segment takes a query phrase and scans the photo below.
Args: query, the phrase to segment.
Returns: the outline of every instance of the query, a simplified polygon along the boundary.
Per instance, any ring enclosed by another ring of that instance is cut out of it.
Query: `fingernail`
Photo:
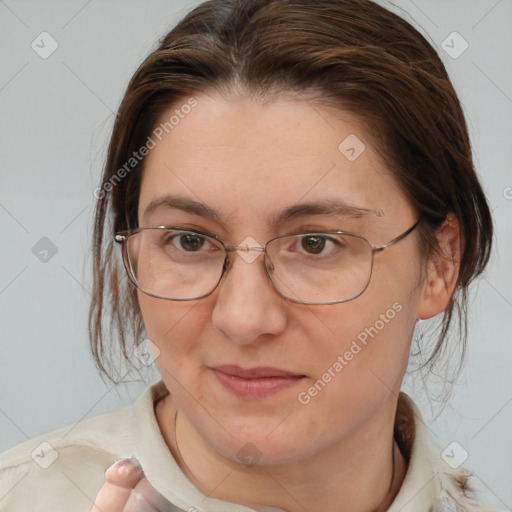
[[[138,460],[134,457],[124,457],[126,458],[117,459],[114,463],[113,465],[123,465],[125,464],[130,465],[134,467],[141,467],[141,466]]]

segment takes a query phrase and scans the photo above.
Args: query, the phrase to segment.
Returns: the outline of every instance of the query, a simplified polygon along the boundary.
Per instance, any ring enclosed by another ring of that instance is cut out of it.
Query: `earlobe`
[[[439,252],[433,254],[427,266],[417,313],[417,319],[428,319],[442,312],[449,306],[456,289],[460,266],[461,242],[459,224],[453,215],[449,215],[436,233],[439,245]]]

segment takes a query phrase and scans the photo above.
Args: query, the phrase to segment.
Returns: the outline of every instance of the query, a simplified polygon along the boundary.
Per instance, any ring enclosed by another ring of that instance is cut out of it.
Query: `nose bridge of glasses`
[[[241,258],[243,260],[247,263],[252,263],[258,259],[262,253],[265,253],[265,248],[260,246],[249,246],[247,243],[246,245],[232,246],[226,246],[226,252],[238,252],[238,254]]]
[[[226,246],[226,252],[237,252],[239,251],[244,252],[257,251],[263,253],[265,252],[265,248],[260,246],[250,246],[246,244],[247,245],[231,246]]]
[[[239,245],[231,246],[225,246],[226,253],[231,252],[238,252],[238,255],[247,263],[252,263],[258,259],[262,253],[266,253],[266,248],[261,246],[258,241],[251,237],[246,237]]]
[[[261,253],[265,253],[265,247],[261,246],[257,240],[250,236],[248,236],[238,245],[230,246],[226,245],[225,248],[226,252],[242,252],[247,253],[251,251],[256,251]]]

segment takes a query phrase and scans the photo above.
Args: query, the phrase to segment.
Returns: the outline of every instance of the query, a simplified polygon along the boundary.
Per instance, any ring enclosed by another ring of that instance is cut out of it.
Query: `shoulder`
[[[472,484],[473,473],[469,470],[461,466],[454,466],[454,463],[449,458],[453,459],[453,449],[448,453],[446,448],[443,452],[438,445],[432,444],[432,449],[434,464],[434,469],[438,472],[439,486],[439,491],[432,512],[501,512],[477,500],[476,491]]]
[[[123,443],[127,434],[127,427],[131,412],[131,407],[126,407],[113,412],[84,419],[37,436],[23,442],[0,454],[0,471],[10,467],[22,465],[36,461],[38,457],[43,458],[48,455],[52,458],[70,450],[75,450],[81,447],[88,449],[102,451]],[[45,461],[39,460],[38,465],[44,465],[49,463],[49,458]],[[53,451],[57,452],[51,455]]]
[[[407,454],[408,468],[405,480],[397,501],[396,506],[404,499],[407,504],[404,510],[409,510],[407,505],[411,505],[410,510],[415,510],[413,503],[417,501],[417,506],[416,510],[421,509],[431,512],[500,512],[476,500],[474,488],[471,484],[472,472],[458,464],[456,451],[457,445],[443,450],[432,441],[426,425],[418,408],[411,397],[401,391],[395,421],[395,436],[403,453]],[[394,512],[396,507],[389,509]]]
[[[131,455],[132,441],[129,428],[131,415],[131,406],[113,412],[93,417],[51,431],[28,440],[8,450],[0,455],[0,510],[8,510],[14,512],[30,510],[35,512],[46,510],[89,510],[96,495],[104,480],[104,472],[116,459]]]

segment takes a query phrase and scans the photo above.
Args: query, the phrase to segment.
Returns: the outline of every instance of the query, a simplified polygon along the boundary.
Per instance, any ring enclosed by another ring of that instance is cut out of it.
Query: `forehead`
[[[150,202],[166,195],[179,195],[206,204],[234,222],[263,217],[263,213],[274,212],[273,219],[281,207],[328,198],[371,210],[383,210],[388,214],[407,206],[399,187],[372,144],[360,121],[352,114],[339,110],[336,114],[302,99],[280,99],[264,104],[245,96],[226,98],[216,94],[194,96],[194,108],[182,108],[191,103],[189,98],[185,98],[162,116],[158,125],[161,140],[153,136],[155,143],[145,160],[139,205],[139,220]]]

